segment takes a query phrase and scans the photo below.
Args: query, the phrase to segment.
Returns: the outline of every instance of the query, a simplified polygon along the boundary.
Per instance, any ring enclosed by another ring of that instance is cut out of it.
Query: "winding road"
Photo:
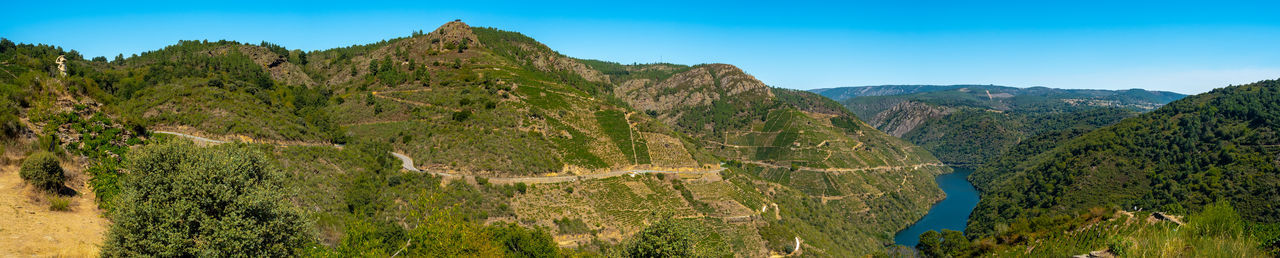
[[[649,173],[683,175],[702,175],[722,172],[725,168],[721,167],[716,169],[704,171],[680,171],[637,169],[617,170],[596,174],[565,176],[499,177],[487,177],[488,182],[496,184],[513,184],[517,183],[536,184],[558,183],[592,179],[600,179],[626,175],[640,175]],[[401,160],[403,169],[410,171],[430,174],[443,177],[447,179],[461,179],[472,175],[465,175],[429,170],[420,169],[415,166],[413,159],[401,153],[391,152],[390,154]],[[190,139],[199,143],[216,144],[222,144],[227,142],[182,133],[167,131],[153,131],[153,133],[172,135]],[[306,146],[315,146],[309,144]]]

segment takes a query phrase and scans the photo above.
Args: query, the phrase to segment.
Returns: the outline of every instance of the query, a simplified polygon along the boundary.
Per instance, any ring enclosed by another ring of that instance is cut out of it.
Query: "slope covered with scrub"
[[[250,44],[228,41],[190,41],[129,57],[87,59],[55,47],[5,44],[3,69],[15,75],[4,81],[5,108],[18,111],[3,117],[6,132],[69,153],[85,156],[93,166],[89,175],[103,211],[111,214],[121,182],[131,173],[120,164],[132,146],[172,138],[154,132],[165,131],[241,143],[285,172],[289,200],[315,221],[314,251],[350,255],[389,255],[412,241],[407,253],[429,253],[438,246],[419,244],[423,237],[457,234],[483,253],[520,251],[489,246],[530,237],[539,249],[545,244],[610,255],[635,246],[638,233],[675,226],[687,234],[698,255],[755,257],[796,252],[824,256],[849,256],[874,252],[891,241],[891,234],[919,218],[942,194],[931,177],[949,170],[924,150],[873,129],[834,102],[815,94],[769,87],[732,65],[624,65],[566,57],[522,34],[490,28],[474,28],[455,20],[431,31],[370,44],[306,52],[267,43]],[[412,170],[403,170],[388,152],[403,153],[417,164]],[[65,76],[52,60],[67,57]],[[535,183],[553,175],[576,180]],[[447,177],[412,171],[420,169],[453,176]],[[619,172],[662,171],[657,175]]]

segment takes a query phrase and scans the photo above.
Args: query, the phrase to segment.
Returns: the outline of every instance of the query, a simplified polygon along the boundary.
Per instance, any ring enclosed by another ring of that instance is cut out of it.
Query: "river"
[[[894,238],[896,244],[913,247],[918,243],[919,235],[930,230],[939,231],[946,229],[961,231],[965,229],[970,214],[976,206],[979,200],[978,193],[971,183],[966,178],[972,173],[972,169],[953,167],[954,172],[937,176],[935,180],[946,194],[946,198],[932,207],[924,217],[911,226],[897,233]]]

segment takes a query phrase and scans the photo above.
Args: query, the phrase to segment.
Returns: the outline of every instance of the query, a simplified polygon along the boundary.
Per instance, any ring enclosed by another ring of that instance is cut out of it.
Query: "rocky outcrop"
[[[299,65],[287,62],[288,57],[282,56],[263,47],[248,45],[234,46],[234,50],[251,58],[255,63],[260,65],[267,69],[272,79],[286,84],[293,85],[313,86],[315,83],[302,69]]]
[[[425,39],[429,42],[431,49],[439,51],[456,51],[459,49],[473,49],[481,46],[479,41],[469,25],[459,20],[455,20],[444,24],[433,31],[425,35]]]
[[[770,98],[774,96],[770,89],[765,84],[734,66],[726,64],[710,64],[696,67],[687,71],[679,73],[658,82],[647,79],[634,79],[622,83],[615,89],[615,93],[637,109],[645,110],[666,111],[682,107],[708,105],[713,101],[732,96],[755,95]]]
[[[605,75],[573,59],[554,53],[540,53],[533,57],[532,64],[540,70],[549,71],[569,71],[579,75],[588,81],[597,82],[610,82],[609,78]]]
[[[942,117],[955,111],[951,108],[945,108],[914,101],[902,101],[886,110],[876,114],[869,122],[878,129],[896,137],[900,137],[913,130],[925,122],[931,120]]]

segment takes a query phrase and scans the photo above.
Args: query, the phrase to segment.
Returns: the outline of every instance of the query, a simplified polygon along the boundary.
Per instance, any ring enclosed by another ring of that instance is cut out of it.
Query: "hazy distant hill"
[[[1152,109],[1183,96],[1176,93],[1140,90],[1136,89],[1122,91],[1058,89],[1040,87],[1024,88],[978,85],[952,85],[948,86],[869,86],[813,90],[829,96],[856,96],[840,100],[847,108],[879,129],[925,147],[945,162],[952,164],[978,164],[997,155],[1022,140],[1040,133],[1059,130],[1081,125],[1104,125],[1146,110]]]

